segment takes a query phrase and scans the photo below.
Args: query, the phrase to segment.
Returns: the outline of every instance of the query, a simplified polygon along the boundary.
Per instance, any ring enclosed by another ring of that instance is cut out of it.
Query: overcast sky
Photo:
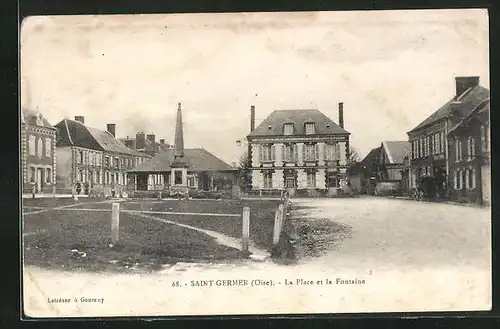
[[[480,76],[480,84],[489,89],[488,19],[486,10],[427,10],[423,11],[393,11],[207,14],[31,17],[24,21],[21,28],[21,103],[23,107],[38,108],[53,125],[65,117],[84,116],[87,125],[105,130],[106,123],[116,123],[116,137],[134,136],[139,130],[173,142],[177,102],[183,102],[185,147],[203,147],[231,164],[245,149],[236,145],[236,140],[245,138],[249,130],[249,110],[255,104],[257,125],[273,110],[286,109],[317,108],[338,123],[338,102],[344,102],[345,127],[351,134],[351,143],[363,157],[383,140],[407,140],[406,132],[418,124],[454,95],[454,77],[462,75]]]

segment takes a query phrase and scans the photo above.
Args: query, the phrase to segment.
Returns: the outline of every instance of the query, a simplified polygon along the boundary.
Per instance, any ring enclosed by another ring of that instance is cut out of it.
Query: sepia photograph
[[[20,24],[19,183],[23,193],[20,226],[22,258],[22,310],[25,318],[134,317],[339,314],[486,311],[492,308],[491,180],[489,48],[488,10],[484,9],[337,11],[28,16]]]

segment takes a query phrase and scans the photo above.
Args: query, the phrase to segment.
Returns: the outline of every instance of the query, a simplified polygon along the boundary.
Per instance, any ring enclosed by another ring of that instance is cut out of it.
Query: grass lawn
[[[180,261],[213,262],[224,262],[241,259],[240,250],[218,244],[213,238],[201,232],[148,219],[137,214],[122,212],[120,216],[120,240],[117,246],[109,249],[110,225],[110,212],[51,210],[24,216],[22,233],[40,232],[36,234],[24,236],[24,264],[44,267],[89,270],[126,270],[133,267],[147,270],[160,268],[162,264],[171,264]],[[191,200],[187,201],[167,200],[168,201],[121,202],[121,210],[137,210],[202,213],[220,213],[241,214],[244,206],[251,207],[250,237],[258,247],[268,250],[272,248],[272,234],[274,222],[274,214],[278,201],[213,201]],[[158,215],[153,216],[221,233],[236,238],[241,237],[241,218],[220,216]],[[86,208],[111,209],[111,203],[94,203],[77,206],[73,209]],[[76,201],[60,200],[63,203],[52,202],[51,207],[80,203]],[[70,251],[74,249],[85,253],[85,258]],[[38,202],[37,207],[45,205]]]

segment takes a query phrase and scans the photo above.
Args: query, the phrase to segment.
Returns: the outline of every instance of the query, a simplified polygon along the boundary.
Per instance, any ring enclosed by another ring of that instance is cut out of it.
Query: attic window
[[[284,135],[293,135],[294,131],[294,127],[293,123],[285,123],[284,126]]]
[[[269,124],[268,129],[271,130],[272,128],[271,124],[270,126]]]
[[[326,124],[326,128],[330,128],[330,124]]]
[[[311,122],[307,122],[309,123],[305,123],[305,133],[306,135],[310,135],[315,134],[315,124]]]

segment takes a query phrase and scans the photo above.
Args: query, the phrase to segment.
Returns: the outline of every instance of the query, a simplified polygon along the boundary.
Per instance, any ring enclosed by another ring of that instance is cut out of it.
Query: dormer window
[[[43,126],[43,121],[42,117],[40,113],[37,113],[35,118],[36,122],[36,125],[41,126]]]
[[[285,123],[284,126],[284,135],[293,135],[294,133],[294,127],[293,123]]]
[[[305,123],[305,133],[306,135],[310,135],[315,134],[315,124],[311,122],[307,122],[309,123]]]

